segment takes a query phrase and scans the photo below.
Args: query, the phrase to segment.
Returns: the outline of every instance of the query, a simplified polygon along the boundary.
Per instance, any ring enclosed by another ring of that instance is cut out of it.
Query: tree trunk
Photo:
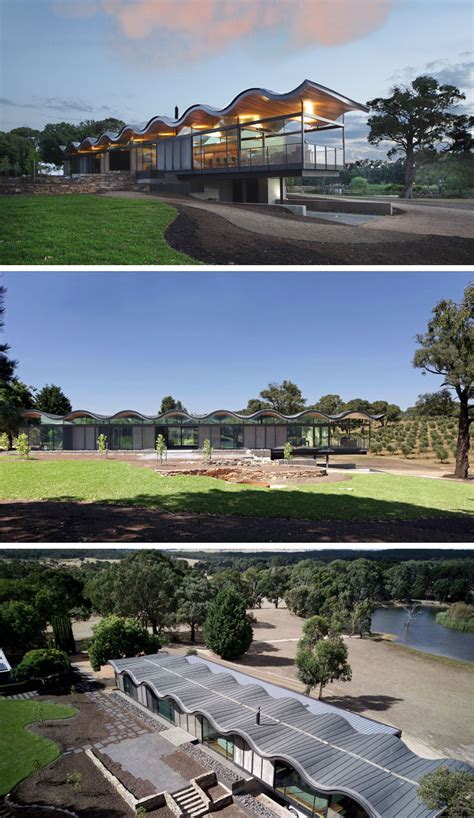
[[[151,626],[153,635],[157,635],[158,634],[158,630],[156,621],[152,620],[151,621]]]
[[[404,182],[403,199],[413,199],[413,186],[415,178],[415,160],[413,148],[407,150],[404,169]]]
[[[191,641],[193,644],[195,641],[195,624],[194,620],[191,624],[191,631],[190,635]]]
[[[275,602],[274,600],[274,605],[276,609],[278,609],[279,599],[280,598],[276,598]]]
[[[456,457],[455,478],[467,479],[469,470],[469,450],[470,446],[469,431],[469,412],[468,395],[467,390],[463,390],[457,393],[460,401],[460,408]]]
[[[9,451],[13,449],[13,435],[11,432],[7,432],[8,444],[8,449]]]
[[[320,683],[320,684],[318,696],[318,700],[321,700],[323,688],[323,682]]]

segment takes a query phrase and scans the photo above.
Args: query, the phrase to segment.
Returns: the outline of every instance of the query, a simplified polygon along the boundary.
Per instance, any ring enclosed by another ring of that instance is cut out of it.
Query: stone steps
[[[173,794],[173,798],[185,815],[197,818],[207,813],[208,809],[207,805],[202,800],[200,796],[192,786],[190,786]]]

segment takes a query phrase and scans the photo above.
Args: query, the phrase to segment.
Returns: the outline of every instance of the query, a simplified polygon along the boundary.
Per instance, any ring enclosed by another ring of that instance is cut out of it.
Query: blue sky
[[[473,8],[470,0],[330,0],[185,0],[0,0],[1,61],[0,88],[2,130],[24,125],[42,128],[47,122],[98,119],[113,115],[132,123],[142,123],[157,114],[172,114],[177,103],[181,111],[198,101],[223,107],[243,88],[258,85],[283,93],[307,77],[362,102],[387,93],[393,84],[427,72],[460,85],[467,92],[472,81],[472,40]],[[385,154],[367,146],[364,115],[354,114],[347,118],[348,157]]]
[[[203,412],[219,408],[240,409],[271,381],[294,380],[310,404],[326,393],[340,393],[345,401],[355,397],[393,401],[403,408],[413,404],[419,392],[434,391],[442,384],[438,378],[411,368],[416,333],[424,331],[433,306],[443,297],[459,301],[471,277],[469,273],[251,272],[192,272],[188,273],[8,272],[0,280],[7,289],[5,339],[11,346],[11,355],[19,360],[18,376],[27,383],[39,387],[52,382],[62,386],[75,408],[88,408],[104,414],[128,408],[155,414],[165,393],[180,399],[190,411]]]

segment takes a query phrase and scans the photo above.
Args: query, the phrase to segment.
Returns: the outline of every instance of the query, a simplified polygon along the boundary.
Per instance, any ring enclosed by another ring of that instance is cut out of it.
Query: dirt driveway
[[[474,763],[473,697],[474,689],[474,665],[470,668],[464,664],[447,662],[400,647],[388,641],[354,638],[348,638],[349,660],[353,673],[352,681],[344,683],[335,682],[327,686],[323,695],[326,702],[403,729],[403,739],[415,751],[428,757],[450,756]],[[284,608],[265,607],[254,611],[258,621],[254,626],[254,641],[249,652],[237,663],[224,663],[271,682],[302,692],[304,686],[297,680],[294,663],[297,641],[301,637],[303,620],[291,614]],[[216,661],[221,661],[204,648],[199,653]]]

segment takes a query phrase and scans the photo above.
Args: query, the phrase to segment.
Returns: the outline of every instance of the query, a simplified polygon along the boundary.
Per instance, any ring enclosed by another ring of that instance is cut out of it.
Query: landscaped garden
[[[115,199],[97,195],[59,195],[17,196],[0,197],[0,219],[3,225],[0,258],[4,264],[59,265],[113,264],[118,265],[145,264],[161,265],[196,264],[195,260],[169,246],[165,238],[165,232],[176,216],[176,209],[162,202],[132,199]]]
[[[8,793],[19,782],[34,772],[38,771],[49,764],[60,755],[60,748],[56,743],[26,728],[30,725],[48,720],[71,718],[77,712],[73,707],[41,701],[26,701],[4,700],[0,699],[0,720],[2,727],[0,734],[0,743],[2,747],[0,754],[0,796]]]
[[[372,433],[370,450],[372,454],[393,456],[399,454],[407,458],[413,458],[419,460],[430,460],[439,463],[451,463],[455,461],[458,433],[458,421],[456,417],[441,416],[437,417],[416,417],[411,420],[402,419],[373,429]]]
[[[286,488],[270,489],[248,485],[234,484],[202,476],[161,476],[152,470],[110,460],[20,460],[10,456],[2,459],[1,499],[11,501],[40,500],[122,504],[161,509],[171,512],[187,512],[271,518],[301,518],[327,520],[404,520],[422,517],[462,516],[472,513],[472,487],[467,484],[423,478],[382,474],[354,474],[350,480],[342,479],[338,482],[291,485]]]

